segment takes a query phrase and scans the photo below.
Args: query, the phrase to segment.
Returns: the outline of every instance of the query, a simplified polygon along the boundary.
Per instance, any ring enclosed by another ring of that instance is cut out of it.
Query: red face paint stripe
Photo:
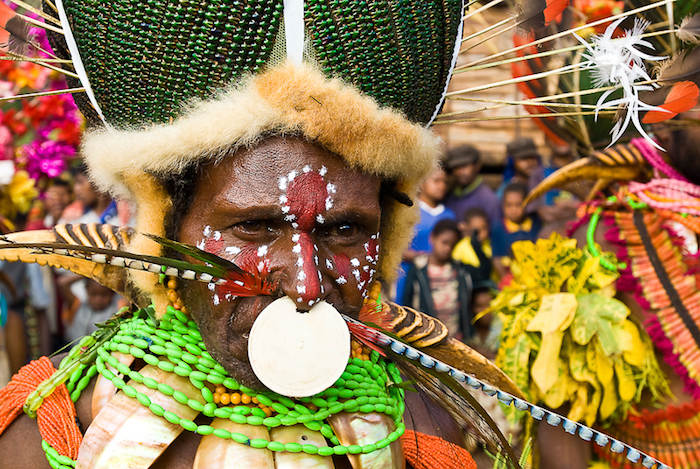
[[[320,289],[321,283],[318,274],[318,267],[315,260],[317,258],[312,240],[309,233],[303,232],[300,234],[299,245],[301,249],[300,257],[303,261],[303,265],[300,271],[304,273],[304,279],[299,283],[303,288],[298,291],[300,298],[305,302],[309,302],[317,300],[320,295]]]
[[[296,176],[290,184],[287,193],[288,206],[290,207],[289,213],[295,216],[300,230],[303,231],[310,231],[315,227],[317,216],[325,213],[325,202],[328,195],[326,184],[322,176],[315,172],[307,172]]]

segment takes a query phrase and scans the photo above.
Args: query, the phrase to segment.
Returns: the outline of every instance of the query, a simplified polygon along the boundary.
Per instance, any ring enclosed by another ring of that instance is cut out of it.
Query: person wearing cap
[[[449,175],[454,179],[454,187],[445,202],[446,207],[452,210],[458,220],[463,219],[464,213],[471,208],[480,207],[487,213],[492,226],[501,218],[501,210],[498,198],[491,188],[485,184],[480,174],[482,164],[480,151],[471,145],[465,145],[448,150],[445,161],[445,166]]]
[[[512,141],[506,145],[507,165],[502,183],[497,190],[498,197],[502,200],[505,187],[512,183],[523,183],[529,185],[531,178],[541,165],[541,156],[533,140],[527,137],[521,137]]]

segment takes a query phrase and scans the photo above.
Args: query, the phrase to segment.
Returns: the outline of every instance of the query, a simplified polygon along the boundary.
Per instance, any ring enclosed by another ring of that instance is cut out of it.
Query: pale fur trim
[[[153,177],[144,185],[144,175],[180,174],[191,163],[219,158],[237,148],[255,144],[264,134],[301,134],[340,156],[352,167],[397,183],[399,189],[415,200],[420,182],[434,169],[439,151],[438,140],[429,130],[408,121],[398,112],[380,107],[370,98],[338,79],[327,79],[317,70],[308,66],[285,64],[258,75],[246,77],[239,86],[228,89],[212,100],[195,102],[170,125],[158,125],[138,130],[120,130],[110,127],[88,133],[83,140],[82,152],[89,166],[93,181],[102,189],[135,202],[137,207],[137,230],[146,233],[164,234],[163,221],[171,202]],[[417,218],[417,210],[393,202],[382,212],[379,273],[384,280],[392,281],[404,250],[412,237],[412,228]],[[143,290],[162,301],[164,290],[156,285],[152,276],[132,276],[133,281]],[[158,255],[162,252],[159,246],[143,238],[138,238],[133,252]]]
[[[374,101],[337,79],[328,80],[318,71],[308,66],[297,66],[287,64],[244,80],[241,85],[225,91],[216,99],[196,103],[171,125],[159,125],[139,130],[119,130],[109,127],[85,135],[82,150],[89,165],[92,178],[103,189],[127,198],[133,198],[133,193],[124,183],[124,177],[139,177],[144,171],[159,174],[178,174],[192,162],[219,157],[223,153],[239,147],[253,144],[266,132],[292,133],[299,132],[344,158],[351,166],[387,179],[418,182],[432,170],[438,150],[438,140],[429,130],[409,122],[400,113],[387,109],[380,109]]]

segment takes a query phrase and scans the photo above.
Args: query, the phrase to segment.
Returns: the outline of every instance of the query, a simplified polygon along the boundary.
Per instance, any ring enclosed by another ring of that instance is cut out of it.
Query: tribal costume
[[[183,431],[200,435],[193,467],[239,467],[244,461],[252,467],[331,467],[349,462],[354,467],[403,467],[406,458],[413,467],[474,467],[467,452],[441,438],[405,431],[403,375],[442,406],[463,429],[473,431],[492,449],[500,450],[510,467],[518,464],[509,444],[461,383],[568,431],[652,468],[660,463],[621,442],[526,401],[514,383],[488,361],[447,335],[445,326],[419,312],[380,301],[380,281],[390,282],[410,237],[417,186],[436,164],[439,142],[426,128],[439,114],[458,55],[465,3],[457,0],[438,2],[269,1],[171,2],[45,1],[43,17],[52,25],[52,48],[74,66],[68,80],[86,94],[75,97],[91,127],[81,147],[94,181],[103,189],[134,202],[138,212],[135,231],[100,225],[59,225],[52,232],[20,233],[3,239],[1,257],[64,267],[98,281],[128,297],[140,310],[121,313],[73,349],[55,372],[45,358],[23,369],[3,392],[0,429],[6,429],[21,410],[38,419],[44,449],[52,467],[151,467]],[[245,339],[252,378],[228,363],[206,314],[222,305],[246,303],[257,308],[253,326],[231,340]],[[237,188],[229,210],[264,211],[263,219],[237,219],[226,226],[263,234],[238,245],[194,211],[218,206],[223,193],[212,176],[216,167],[231,170],[224,189]],[[372,208],[373,231],[356,235],[350,223],[332,222],[348,199],[341,186],[373,194],[360,204]],[[567,8],[567,1],[526,2],[511,22],[526,30],[544,30]],[[74,402],[98,373],[91,401],[94,418],[83,436],[75,423]],[[345,250],[360,249],[356,257],[328,248],[319,232],[363,240],[347,244]],[[326,300],[331,289],[361,293],[354,310]],[[633,81],[615,84],[638,99],[636,80],[647,76],[636,55]],[[629,101],[629,114],[650,110],[638,100]],[[290,234],[265,243],[262,238],[278,231]],[[251,181],[244,191],[234,185],[237,179]],[[183,226],[199,221],[194,235]],[[209,183],[193,185],[203,173]]]

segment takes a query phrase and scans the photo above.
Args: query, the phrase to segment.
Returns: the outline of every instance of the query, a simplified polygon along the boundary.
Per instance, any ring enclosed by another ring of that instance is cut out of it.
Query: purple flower
[[[53,178],[57,177],[66,169],[68,161],[74,157],[76,153],[76,149],[72,146],[50,140],[35,141],[22,147],[22,153],[25,161],[26,169],[32,178],[38,179],[43,175]]]

